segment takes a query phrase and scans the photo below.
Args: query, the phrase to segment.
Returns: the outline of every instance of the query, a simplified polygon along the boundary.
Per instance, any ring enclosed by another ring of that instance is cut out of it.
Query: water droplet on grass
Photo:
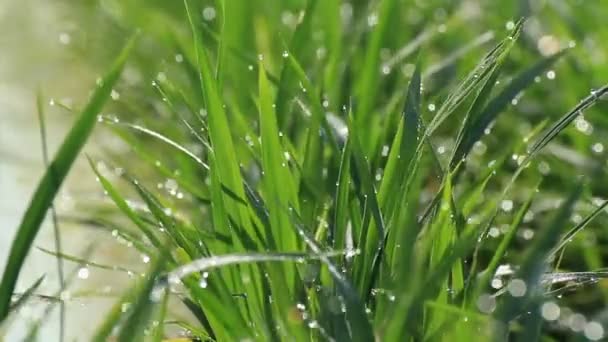
[[[604,330],[601,324],[597,322],[593,321],[587,323],[584,328],[584,334],[589,340],[596,341],[602,339],[604,336]]]
[[[88,279],[90,273],[88,268],[86,267],[82,267],[78,270],[77,276],[81,279]]]
[[[511,200],[503,200],[501,203],[501,209],[506,212],[510,212],[513,208],[513,201]]]
[[[541,307],[541,314],[544,319],[548,321],[554,321],[558,319],[560,315],[560,307],[554,302],[545,302]]]
[[[592,151],[599,154],[600,152],[601,154],[604,150],[604,145],[602,143],[598,142],[592,145]]]
[[[478,298],[477,303],[477,307],[481,312],[486,313],[491,313],[495,310],[496,306],[496,301],[494,297],[488,294],[483,294]]]
[[[583,330],[585,328],[586,324],[586,317],[579,313],[574,313],[576,314],[571,315],[568,321],[568,324],[571,330],[575,332],[579,332]]]
[[[64,45],[66,45],[70,44],[71,40],[71,36],[67,33],[65,32],[63,32],[59,34],[59,42]]]
[[[128,311],[131,306],[131,303],[127,302],[121,304],[121,312],[124,313]]]
[[[516,278],[511,281],[507,287],[508,292],[514,297],[522,297],[526,294],[527,290],[527,286],[525,282],[521,279]]]
[[[369,27],[372,27],[377,25],[378,23],[378,14],[376,13],[371,13],[367,18],[367,23]]]
[[[205,8],[204,8],[202,13],[203,17],[204,20],[209,21],[213,20],[216,16],[216,12],[215,8],[211,7],[207,7]]]

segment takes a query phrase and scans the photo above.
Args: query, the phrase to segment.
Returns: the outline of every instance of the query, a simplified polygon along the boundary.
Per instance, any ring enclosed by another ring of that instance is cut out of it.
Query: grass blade
[[[37,110],[40,129],[40,136],[41,136],[43,160],[45,168],[49,169],[49,162],[46,132],[46,127],[44,113],[43,97],[40,91],[37,95]],[[50,208],[53,226],[54,240],[55,248],[58,252],[62,251],[61,237],[56,210],[53,201],[51,201]],[[64,341],[65,333],[65,303],[61,302],[60,305],[59,322],[59,341]],[[59,287],[61,292],[65,287],[64,271],[63,260],[60,258],[56,258],[58,278]],[[52,172],[51,179],[56,179],[53,168],[49,170]]]
[[[109,98],[113,87],[120,75],[129,54],[135,43],[135,36],[127,43],[111,68],[93,94],[90,100],[83,110],[63,142],[59,150],[47,169],[40,182],[23,217],[19,227],[8,258],[0,287],[0,321],[7,317],[10,306],[10,299],[14,290],[16,282],[26,257],[31,247],[33,241],[39,230],[46,213],[72,165],[82,147],[87,140],[97,120],[97,116],[105,103]]]

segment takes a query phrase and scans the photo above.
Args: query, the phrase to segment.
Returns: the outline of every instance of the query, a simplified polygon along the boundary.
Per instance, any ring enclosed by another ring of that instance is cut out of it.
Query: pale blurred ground
[[[65,101],[84,102],[96,76],[96,71],[84,64],[83,60],[70,53],[71,35],[78,28],[69,16],[69,8],[57,6],[57,2],[42,0],[0,0],[0,233],[0,270],[4,269],[5,262],[18,224],[44,168],[42,160],[41,143],[35,105],[37,88],[41,89],[46,96],[47,104],[51,97]],[[86,298],[67,301],[67,341],[87,340],[114,298]],[[65,183],[56,204],[60,213],[73,213],[76,209],[73,204],[83,199],[99,196],[100,192],[89,167],[81,158]],[[57,291],[56,259],[34,249],[20,278],[17,291],[23,291],[44,273],[47,277],[40,289],[41,293],[52,295]],[[103,235],[87,227],[69,226],[65,224],[61,226],[65,251],[79,255],[93,243],[103,241]],[[47,131],[50,156],[55,151],[75,116],[56,107],[47,106]],[[78,289],[118,287],[124,283],[125,276],[91,269],[88,279],[79,279],[69,288],[72,292]],[[47,303],[40,300],[38,304],[14,316],[5,337],[7,341],[18,341],[28,329],[33,317],[39,316]],[[56,341],[58,337],[57,309],[45,321],[39,337],[40,341]],[[34,245],[54,250],[52,227],[47,219]],[[104,244],[103,248],[98,248],[93,256],[106,261],[121,257],[119,249]],[[94,144],[89,144],[84,152],[95,154]],[[72,272],[78,265],[66,263],[67,273]]]

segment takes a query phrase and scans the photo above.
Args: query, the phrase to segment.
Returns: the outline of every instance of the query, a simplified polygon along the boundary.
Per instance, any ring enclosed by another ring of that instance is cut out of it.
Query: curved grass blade
[[[597,216],[608,206],[608,201],[605,201],[591,213],[586,217],[578,224],[565,234],[558,245],[554,247],[552,251],[549,253],[550,257],[556,255],[558,251],[565,247],[565,245],[569,243],[575,235],[581,231]]]
[[[207,108],[208,114],[207,118],[210,141],[216,155],[223,157],[223,162],[216,164],[216,169],[210,171],[217,172],[220,176],[221,184],[241,199],[246,198],[243,188],[243,181],[236,156],[234,144],[227,116],[222,103],[221,95],[212,75],[209,58],[201,45],[200,34],[192,8],[191,0],[183,0],[186,10],[192,33],[197,66],[202,93],[202,97]],[[238,223],[250,237],[254,238],[258,242],[253,228],[251,224],[248,209],[235,201],[229,201],[227,197],[225,203],[227,211],[233,213]]]
[[[113,87],[120,75],[124,65],[135,42],[135,36],[129,40],[96,90],[67,135],[54,158],[47,169],[40,182],[23,217],[10,251],[0,287],[0,320],[4,319],[8,314],[10,306],[10,300],[25,259],[34,239],[38,232],[41,224],[53,200],[78,154],[90,135],[97,120],[97,116],[110,96]]]
[[[528,69],[519,74],[498,94],[491,100],[479,114],[472,118],[473,122],[465,132],[463,137],[457,146],[453,155],[450,165],[454,165],[460,160],[466,157],[475,143],[483,136],[485,130],[507,107],[516,96],[534,82],[534,79],[550,67],[568,51],[564,50],[560,52],[544,58]]]
[[[152,245],[158,248],[161,246],[160,241],[152,231],[133,209],[129,205],[125,199],[118,192],[108,180],[99,172],[90,158],[88,159],[89,163],[104,189],[118,208],[121,211],[133,222],[150,241]]]
[[[606,85],[597,90],[593,90],[590,95],[585,98],[571,110],[564,115],[543,133],[541,137],[535,142],[529,150],[527,155],[522,165],[526,165],[537,153],[551,141],[576,118],[580,114],[585,110],[593,106],[604,96],[608,93],[608,85]]]
[[[424,136],[427,137],[431,135],[454,111],[466,98],[486,80],[493,70],[496,63],[508,53],[517,39],[522,30],[524,21],[520,20],[507,38],[502,41],[484,57],[480,63],[467,76],[448,97],[441,106],[436,114],[427,126]]]
[[[316,260],[343,255],[346,252],[330,252],[317,255],[308,253],[241,253],[213,256],[201,258],[179,267],[169,272],[167,276],[169,283],[174,282],[195,273],[209,270],[230,265],[267,262],[294,262],[301,263],[307,260]]]
[[[174,141],[160,133],[141,126],[140,125],[125,123],[116,123],[109,119],[104,118],[104,122],[110,124],[129,128],[138,132],[143,133],[156,139],[174,148],[188,157],[194,161],[204,169],[209,171],[209,166],[205,163],[197,156],[192,152],[187,149],[178,143]]]
[[[95,268],[113,271],[123,272],[128,274],[132,274],[136,273],[135,271],[121,266],[115,265],[109,265],[95,262],[79,257],[61,252],[53,251],[46,249],[42,247],[35,247],[40,251],[47,254],[60,259],[76,263],[82,266]]]

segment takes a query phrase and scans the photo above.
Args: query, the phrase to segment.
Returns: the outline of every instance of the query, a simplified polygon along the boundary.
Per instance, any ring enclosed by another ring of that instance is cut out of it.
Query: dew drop
[[[584,334],[589,340],[596,341],[602,339],[604,336],[604,330],[601,324],[597,322],[592,321],[588,323],[587,323],[584,328]]]
[[[604,150],[604,145],[602,143],[598,142],[592,145],[592,151],[599,154],[600,152],[601,154]]]
[[[511,296],[516,297],[522,297],[526,294],[527,288],[527,286],[525,282],[521,279],[515,278],[517,279],[514,279],[508,284],[507,289]]]
[[[389,147],[388,145],[384,145],[382,148],[382,149],[381,153],[382,157],[387,157],[389,152]]]
[[[131,303],[127,302],[121,304],[121,312],[124,313],[128,311],[131,306]]]
[[[90,273],[88,268],[86,267],[82,267],[78,270],[77,276],[81,279],[88,279],[89,277],[89,273]]]
[[[558,319],[560,315],[560,307],[554,302],[545,302],[541,307],[541,314],[544,319],[548,321],[554,321]]]
[[[71,292],[67,290],[62,290],[64,291],[61,291],[59,296],[61,301],[67,301],[71,299],[72,297],[72,296]]]
[[[210,21],[216,18],[216,12],[215,8],[211,7],[207,7],[205,8],[204,8],[202,13],[203,15],[203,19],[207,21]]]
[[[494,297],[488,294],[483,294],[478,298],[477,303],[477,307],[481,312],[486,313],[491,313],[495,310],[496,306],[496,301]]]
[[[503,200],[501,203],[501,209],[505,212],[510,212],[513,208],[513,201],[511,200]]]
[[[64,45],[66,45],[70,44],[71,40],[71,36],[67,33],[65,32],[63,32],[59,34],[59,42]]]
[[[576,314],[571,315],[568,321],[568,324],[571,330],[575,332],[579,332],[583,330],[586,326],[586,317],[579,313],[574,313]]]
[[[367,18],[367,23],[369,27],[372,27],[377,25],[378,23],[378,14],[376,13],[371,13]]]

